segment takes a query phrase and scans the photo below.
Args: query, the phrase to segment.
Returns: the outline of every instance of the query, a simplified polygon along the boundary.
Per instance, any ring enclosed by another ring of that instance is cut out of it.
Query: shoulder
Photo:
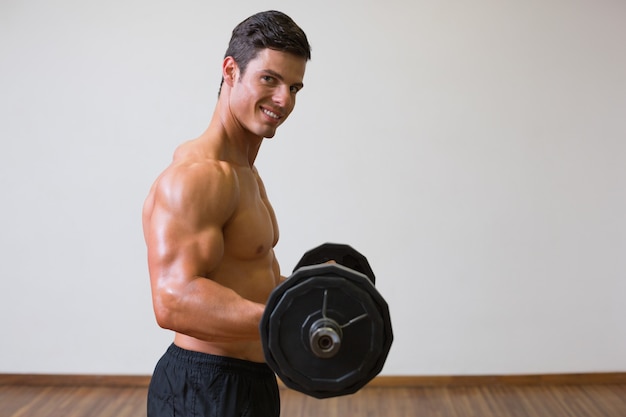
[[[229,189],[237,188],[238,183],[235,169],[228,163],[222,161],[212,160],[204,160],[200,161],[190,160],[185,161],[175,161],[162,173],[157,182],[159,187],[169,190],[176,190],[180,192],[197,192],[215,190],[226,191]]]
[[[239,186],[236,172],[231,165],[223,161],[211,160],[186,160],[182,161],[175,161],[159,176],[154,186],[154,200],[160,207],[173,214],[179,214],[191,220],[199,218],[225,221],[235,209],[239,194]]]

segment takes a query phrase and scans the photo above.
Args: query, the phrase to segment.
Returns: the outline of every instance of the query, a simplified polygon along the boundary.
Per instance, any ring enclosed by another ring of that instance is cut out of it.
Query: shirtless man
[[[259,324],[268,296],[282,279],[273,249],[279,237],[276,219],[254,162],[264,138],[272,138],[294,108],[297,92],[302,89],[306,64],[310,57],[310,48],[305,34],[289,17],[280,12],[270,11],[255,15],[245,20],[234,29],[222,66],[222,83],[215,110],[207,130],[199,137],[183,144],[175,151],[172,163],[155,181],[144,204],[143,219],[154,311],[159,326],[175,331],[174,341],[157,365],[151,381],[148,397],[148,416],[266,416],[279,416],[280,401],[275,375],[265,363],[260,341]]]

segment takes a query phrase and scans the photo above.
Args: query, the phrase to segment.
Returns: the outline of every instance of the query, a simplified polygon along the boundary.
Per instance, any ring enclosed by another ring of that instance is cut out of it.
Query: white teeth
[[[266,109],[262,109],[264,113],[271,117],[275,119],[279,119],[280,117],[280,116]]]

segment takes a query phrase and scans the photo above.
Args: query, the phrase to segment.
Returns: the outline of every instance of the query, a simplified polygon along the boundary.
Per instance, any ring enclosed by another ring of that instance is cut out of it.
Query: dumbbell
[[[388,305],[374,286],[374,274],[366,258],[360,253],[348,245],[327,243],[307,252],[297,264],[292,275],[274,290],[269,297],[260,325],[261,340],[266,361],[286,386],[317,398],[327,398],[355,393],[381,372],[394,339]]]

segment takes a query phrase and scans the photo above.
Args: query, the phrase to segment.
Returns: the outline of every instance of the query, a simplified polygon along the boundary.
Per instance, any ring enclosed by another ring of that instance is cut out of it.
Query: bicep
[[[151,281],[159,287],[183,286],[192,280],[200,276],[208,276],[218,265],[223,255],[224,250],[223,235],[221,228],[216,225],[208,225],[200,229],[195,230],[168,215],[159,215],[154,220],[155,224],[148,240],[148,259]]]
[[[219,265],[224,253],[223,226],[231,214],[229,201],[233,198],[227,194],[228,183],[219,178],[203,175],[199,179],[194,177],[195,172],[186,172],[187,176],[180,178],[166,178],[156,187],[153,206],[147,222],[148,231],[147,235],[148,255],[151,281],[155,290],[175,292],[199,276],[207,276]],[[208,185],[205,177],[212,178],[221,185],[217,187]]]

